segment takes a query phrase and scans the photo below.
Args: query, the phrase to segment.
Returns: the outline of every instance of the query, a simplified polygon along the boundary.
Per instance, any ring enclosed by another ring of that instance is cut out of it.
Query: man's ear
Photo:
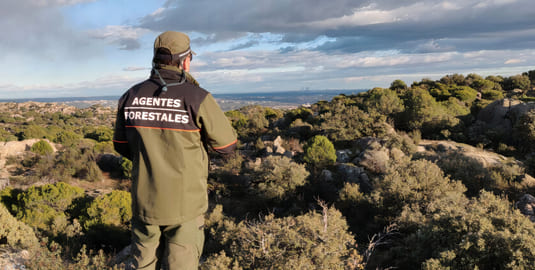
[[[191,58],[187,57],[182,61],[182,66],[183,70],[186,70],[184,71],[189,72],[190,68],[190,59]]]

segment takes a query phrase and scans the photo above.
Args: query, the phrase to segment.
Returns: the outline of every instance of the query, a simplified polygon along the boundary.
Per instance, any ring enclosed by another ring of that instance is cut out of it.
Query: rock
[[[249,169],[253,169],[257,168],[261,165],[262,161],[263,160],[259,157],[258,157],[253,161],[251,161],[246,163],[246,167]]]
[[[350,156],[353,154],[351,150],[347,149],[343,150],[338,150],[336,151],[337,161],[338,162],[342,163],[346,163],[350,161]]]
[[[268,146],[266,146],[265,151],[268,155],[269,154],[273,153],[273,151],[272,147]]]
[[[388,149],[384,148],[380,148],[378,149],[368,149],[362,152],[357,158],[353,160],[353,163],[363,167],[369,171],[376,173],[385,173],[388,165],[389,158],[389,154]]]
[[[283,141],[281,137],[279,136],[278,135],[274,141],[273,140],[273,145],[275,148],[283,146],[282,145]]]
[[[327,170],[324,170],[321,172],[320,179],[327,182],[330,182],[334,180],[333,176],[331,171]]]
[[[370,149],[368,148],[376,149],[381,147],[380,139],[373,137],[363,137],[365,138],[361,138],[356,141],[355,140],[354,146],[360,150],[361,150]]]
[[[278,137],[274,140],[273,145],[275,152],[282,155],[283,154],[287,151],[282,147],[283,140],[280,136],[276,136]]]
[[[482,121],[487,124],[487,128],[498,131],[504,136],[507,136],[510,140],[513,127],[518,119],[528,111],[535,109],[535,104],[531,103],[525,103],[519,100],[504,99],[502,100],[498,100],[488,105],[480,111],[477,117],[477,120]]]
[[[283,154],[283,156],[290,158],[293,158],[294,154],[295,153],[291,151],[287,151],[287,149]]]
[[[507,157],[499,154],[484,150],[468,145],[451,141],[443,141],[421,140],[418,147],[418,152],[426,156],[432,160],[445,155],[456,153],[472,159],[480,164],[485,168],[496,167],[501,167],[505,163],[509,162]],[[523,166],[518,162],[513,162],[521,166]]]
[[[118,265],[123,264],[125,268],[123,269],[134,269],[133,266],[134,259],[132,253],[133,255],[133,249],[132,245],[128,245],[122,250],[118,253],[116,254],[114,258],[112,258],[111,263],[113,265]]]
[[[30,150],[32,145],[41,139],[27,139],[29,140],[18,141],[0,142],[0,169],[4,169],[7,157],[12,156],[16,156],[21,155],[25,152]],[[53,143],[46,139],[42,139],[48,142],[52,147],[53,151],[56,152],[57,150],[56,144]],[[0,170],[0,177],[7,177],[5,170]]]
[[[398,148],[392,148],[390,151],[390,157],[391,157],[393,161],[400,161],[406,156],[404,152]]]
[[[516,182],[518,182],[525,188],[531,188],[535,187],[535,178],[531,176],[528,174],[524,174],[522,175],[518,175],[516,178]]]
[[[367,192],[371,191],[371,185],[368,177],[366,173],[363,168],[356,166],[352,164],[339,164],[337,166],[338,172],[344,180],[345,182],[358,183],[361,188],[362,192]]]
[[[535,206],[535,197],[529,194],[524,194],[519,201],[515,203],[516,208],[520,210],[520,212],[528,217],[533,222],[535,222],[535,210],[534,212]]]

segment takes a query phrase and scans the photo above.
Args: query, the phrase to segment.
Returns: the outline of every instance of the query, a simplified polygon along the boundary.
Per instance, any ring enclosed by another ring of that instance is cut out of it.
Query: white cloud
[[[156,17],[162,14],[166,9],[166,8],[161,7],[159,8],[147,16]]]
[[[435,63],[444,62],[452,59],[457,54],[449,52],[447,53],[425,54],[411,54],[389,55],[377,57],[378,56],[366,56],[368,53],[363,53],[341,56],[342,59],[335,65],[340,68],[369,67],[388,67],[406,65],[414,65]]]
[[[152,68],[147,67],[131,66],[129,67],[127,67],[122,70],[125,71],[138,71],[145,70],[149,70]]]
[[[146,79],[146,76],[109,75],[88,81],[81,81],[73,83],[54,83],[42,84],[22,85],[6,84],[0,85],[0,98],[7,99],[35,97],[56,97],[79,96],[119,95],[123,93],[134,84]]]
[[[89,2],[93,2],[97,0],[28,0],[27,2],[31,5],[33,6],[40,7],[61,6],[72,5]],[[24,0],[20,1],[18,2],[25,2]]]
[[[101,39],[105,40],[109,43],[119,45],[121,49],[128,50],[132,50],[140,48],[141,44],[139,43],[138,39],[144,35],[150,32],[150,30],[123,25],[109,25],[101,29],[89,30],[88,35],[93,38]]]
[[[509,65],[523,63],[527,61],[523,59],[509,59],[503,63],[506,65]]]
[[[486,8],[494,6],[498,6],[510,4],[517,2],[517,0],[485,0],[483,1],[477,1],[477,3],[473,6],[476,8]]]
[[[341,17],[333,18],[329,18],[324,20],[311,22],[306,22],[299,25],[313,28],[326,29],[334,29],[345,26],[358,26],[374,24],[395,22],[401,20],[396,13],[392,11],[373,9],[375,5],[371,5],[366,7],[357,9],[350,15],[345,15]]]

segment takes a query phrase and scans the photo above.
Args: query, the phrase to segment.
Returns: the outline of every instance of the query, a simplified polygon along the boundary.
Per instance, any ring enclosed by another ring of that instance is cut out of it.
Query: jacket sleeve
[[[130,150],[128,144],[128,140],[126,134],[125,122],[124,107],[124,103],[126,98],[126,94],[119,99],[118,108],[115,126],[115,130],[113,139],[114,149],[120,154],[124,157],[131,159],[130,154]]]
[[[236,148],[237,138],[235,130],[232,127],[228,119],[220,108],[211,94],[208,94],[200,105],[198,114],[196,120],[205,136],[205,141],[212,149],[221,154],[232,154]]]

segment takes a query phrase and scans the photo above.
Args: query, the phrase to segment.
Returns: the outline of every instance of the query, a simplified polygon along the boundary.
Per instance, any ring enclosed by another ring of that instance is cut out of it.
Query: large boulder
[[[277,153],[283,155],[286,151],[287,150],[283,148],[282,145],[284,141],[283,140],[280,136],[276,136],[278,137],[273,141],[273,146],[276,154]]]
[[[517,209],[519,209],[521,213],[527,216],[533,222],[535,222],[535,197],[529,194],[524,194],[521,198],[515,205]]]
[[[350,162],[351,160],[351,156],[353,155],[352,151],[348,149],[343,149],[345,150],[337,150],[336,152],[337,160],[338,162],[343,163]]]
[[[375,173],[385,173],[388,166],[389,161],[390,157],[388,148],[382,145],[380,140],[376,138],[363,138],[356,141],[357,148],[362,149],[360,153],[352,162],[356,165],[363,167],[369,171]]]
[[[511,136],[513,128],[517,120],[523,115],[529,111],[535,109],[535,103],[526,103],[519,100],[507,99],[495,101],[488,105],[479,112],[477,116],[477,120],[485,123],[487,128],[497,131],[506,136]]]
[[[338,174],[343,178],[345,182],[357,183],[365,193],[371,191],[372,187],[368,176],[364,168],[356,166],[350,163],[348,164],[338,164],[337,166]]]

